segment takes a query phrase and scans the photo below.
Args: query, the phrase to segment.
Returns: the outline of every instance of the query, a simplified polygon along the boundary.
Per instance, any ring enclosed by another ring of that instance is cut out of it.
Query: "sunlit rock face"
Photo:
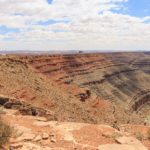
[[[140,52],[125,53],[94,53],[88,54],[80,53],[76,54],[38,55],[26,55],[14,56],[1,56],[0,63],[1,66],[0,71],[1,82],[0,93],[10,95],[42,108],[52,111],[54,115],[53,119],[60,120],[94,123],[106,123],[110,124],[127,123],[141,123],[143,124],[150,112],[149,106],[150,102],[150,57],[149,53]],[[10,82],[11,86],[9,88]]]

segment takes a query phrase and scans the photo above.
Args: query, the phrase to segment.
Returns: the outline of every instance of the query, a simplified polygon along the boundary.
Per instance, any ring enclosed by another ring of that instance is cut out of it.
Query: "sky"
[[[0,50],[104,50],[113,50],[122,51],[126,50],[130,51],[135,50],[150,50],[150,0],[0,0]]]

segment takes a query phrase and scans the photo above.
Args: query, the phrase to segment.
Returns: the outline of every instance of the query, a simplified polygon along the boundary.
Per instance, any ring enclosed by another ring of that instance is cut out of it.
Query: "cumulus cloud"
[[[150,16],[146,16],[142,18],[132,16],[128,14],[116,13],[115,9],[116,10],[122,9],[124,3],[125,3],[129,0],[62,0],[53,0],[51,4],[48,3],[47,0],[0,0],[0,31],[2,26],[10,29],[4,34],[0,32],[0,44],[2,49],[20,49],[43,50],[52,50],[57,49],[61,50],[68,49],[82,49],[86,50],[93,49],[101,50],[105,49],[122,50],[149,49],[150,45],[148,41],[150,38]],[[10,30],[16,30],[17,28],[20,32],[10,32]]]

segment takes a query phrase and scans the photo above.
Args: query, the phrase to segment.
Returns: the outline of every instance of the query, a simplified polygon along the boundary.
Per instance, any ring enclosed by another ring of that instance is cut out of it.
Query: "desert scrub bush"
[[[115,140],[120,137],[122,136],[119,132],[115,132],[112,134],[112,138]]]
[[[5,114],[5,113],[2,107],[0,107],[0,114]]]
[[[9,140],[9,138],[10,138],[12,134],[12,130],[10,126],[3,122],[3,121],[0,117],[0,146],[4,146]]]
[[[147,137],[150,141],[150,129],[148,129],[147,133]]]
[[[136,138],[141,141],[145,138],[144,137],[142,133],[138,132],[137,134],[136,132]]]

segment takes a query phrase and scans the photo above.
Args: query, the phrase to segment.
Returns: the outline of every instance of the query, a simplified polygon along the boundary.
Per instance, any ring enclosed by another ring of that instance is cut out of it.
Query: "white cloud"
[[[150,45],[148,41],[150,38],[150,23],[145,23],[149,20],[150,16],[146,16],[142,18],[140,18],[128,15],[114,13],[112,10],[118,9],[122,9],[122,3],[128,0],[62,0],[53,0],[52,5],[48,4],[46,0],[0,0],[0,24],[8,27],[9,28],[16,28],[21,29],[19,33],[15,33],[0,34],[0,44],[2,49],[27,49],[44,50],[65,49],[115,49],[119,50],[130,49],[149,49]],[[57,20],[62,20],[66,19],[70,21],[68,23],[62,22],[48,25],[44,26],[36,23],[40,21],[46,21],[50,19]],[[14,39],[14,41],[8,41],[5,39]]]

